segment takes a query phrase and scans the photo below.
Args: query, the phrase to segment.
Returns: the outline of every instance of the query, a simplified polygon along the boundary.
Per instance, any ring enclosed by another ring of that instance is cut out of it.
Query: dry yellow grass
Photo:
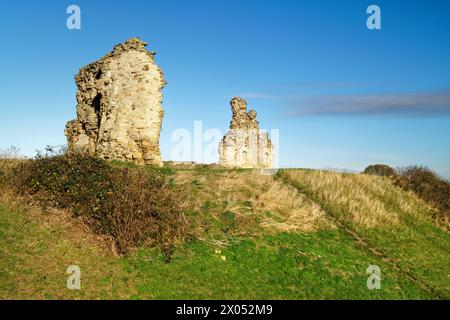
[[[406,191],[399,188],[394,185],[391,179],[384,177],[367,175],[359,174],[360,178],[368,182],[363,185],[367,191],[386,201],[390,201],[393,206],[400,209],[402,213],[411,215],[417,218],[427,217],[429,212],[425,211],[435,210],[431,206],[424,201],[420,199],[411,191]]]
[[[403,214],[411,214],[415,216],[422,215],[426,205],[411,193],[406,193],[395,187],[389,179],[380,177],[361,174],[345,174],[327,171],[309,170],[287,170],[283,173],[294,181],[309,188],[321,198],[335,208],[340,209],[340,211],[349,213],[349,216],[342,217],[360,226],[369,227],[373,227],[397,224]]]
[[[292,180],[305,185],[320,197],[333,206],[343,212],[347,212],[351,215],[344,218],[361,226],[373,227],[380,225],[398,223],[398,213],[388,210],[383,202],[368,194],[360,184],[368,183],[365,181],[366,177],[354,175],[337,173],[325,171],[309,171],[291,170],[286,173]]]
[[[277,181],[271,176],[261,175],[258,170],[238,171],[218,171],[212,170],[205,174],[190,170],[176,172],[174,180],[177,185],[187,188],[189,196],[184,206],[201,212],[206,203],[213,203],[212,208],[208,208],[210,212],[217,220],[222,212],[229,211],[235,213],[238,219],[250,228],[256,223],[268,231],[280,232],[285,231],[296,231],[309,232],[333,227],[331,222],[327,219],[326,215],[320,207],[299,193],[296,189]]]
[[[262,222],[262,226],[273,230],[282,231],[312,231],[327,228],[335,228],[319,205],[308,199],[294,188],[286,185],[278,181],[269,181],[267,190],[254,199],[255,209],[259,212],[271,212],[277,215],[277,219],[267,216]]]

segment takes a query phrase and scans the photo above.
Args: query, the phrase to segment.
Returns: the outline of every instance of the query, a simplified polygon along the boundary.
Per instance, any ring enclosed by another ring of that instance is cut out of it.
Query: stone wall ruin
[[[68,143],[68,152],[81,151],[105,159],[113,159],[134,162],[140,164],[162,165],[159,143],[163,115],[162,102],[162,90],[166,83],[162,71],[154,62],[154,52],[150,52],[145,48],[147,44],[138,38],[131,38],[123,43],[116,45],[112,51],[99,60],[80,69],[75,78],[77,87],[77,119],[68,122],[65,131]]]
[[[268,132],[261,132],[259,128],[259,124],[256,118],[257,113],[254,109],[247,112],[247,101],[239,97],[233,97],[230,103],[232,111],[232,119],[230,125],[230,129],[221,141],[219,145],[220,165],[228,167],[251,168],[271,168],[273,165],[273,148],[272,143],[268,136]]]

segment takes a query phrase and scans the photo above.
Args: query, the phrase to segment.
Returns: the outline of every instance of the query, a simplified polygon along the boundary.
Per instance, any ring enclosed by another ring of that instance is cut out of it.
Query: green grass
[[[445,299],[450,299],[450,235],[437,227],[431,220],[431,214],[427,213],[427,208],[418,206],[414,208],[419,214],[406,211],[398,204],[398,198],[404,194],[398,189],[388,190],[382,199],[386,209],[390,209],[400,213],[401,220],[399,224],[373,228],[366,228],[350,223],[343,218],[350,214],[342,208],[338,208],[336,204],[312,190],[311,186],[303,181],[286,179],[286,182],[291,184],[318,204],[332,217],[341,223],[347,229],[356,234],[370,247],[379,252],[383,257],[393,262],[389,265],[400,268],[399,272],[423,287],[436,298]],[[388,181],[383,178],[375,177],[373,179]],[[374,192],[368,188],[367,193]],[[282,179],[285,176],[281,172]]]
[[[142,248],[126,257],[116,257],[99,245],[96,236],[73,225],[70,220],[55,218],[55,214],[41,213],[42,217],[19,205],[0,204],[0,298],[77,299],[450,299],[450,236],[434,225],[427,215],[428,209],[419,202],[414,204],[414,213],[404,209],[400,201],[409,201],[409,196],[399,189],[385,185],[388,191],[381,195],[369,186],[362,186],[366,193],[382,201],[385,209],[401,213],[399,223],[368,228],[343,219],[351,214],[316,192],[305,181],[286,181],[320,206],[330,217],[343,223],[330,230],[320,230],[308,233],[266,232],[262,229],[251,236],[238,232],[234,214],[226,211],[218,218],[210,213],[221,208],[226,199],[206,199],[197,210],[187,210],[187,217],[202,223],[203,235],[179,245],[171,262],[165,263],[159,249]],[[72,264],[79,265],[82,271],[82,291],[73,291],[66,288],[66,267]],[[369,290],[366,286],[368,265],[378,265],[381,269],[381,290]],[[202,175],[215,175],[223,171],[202,167],[195,170],[192,191],[202,185]],[[244,210],[251,211],[252,203],[246,200],[238,204]],[[262,219],[266,216],[277,217],[278,213],[268,211],[254,219]],[[349,230],[362,239],[365,245],[355,240]],[[172,176],[177,169],[167,169],[166,173]],[[375,180],[384,185],[386,180]],[[375,254],[371,249],[375,249],[382,254]]]
[[[81,232],[69,222],[54,221],[56,217],[36,217],[20,206],[8,207],[0,203],[0,299],[118,299],[131,297],[134,289],[132,273],[124,273],[119,260],[99,249],[91,235]],[[81,268],[82,290],[68,290],[66,283],[67,277],[66,270],[69,265],[77,265]]]
[[[425,299],[434,297],[391,269],[382,261],[361,250],[342,232],[319,232],[312,234],[280,234],[259,239],[235,239],[235,243],[222,247],[215,246],[204,242],[195,242],[184,245],[178,252],[170,264],[165,264],[158,251],[142,251],[124,260],[124,264],[132,271],[139,273],[138,296],[160,299],[348,299]],[[367,278],[366,269],[371,264],[379,265],[382,270],[382,290],[368,290],[366,284]]]

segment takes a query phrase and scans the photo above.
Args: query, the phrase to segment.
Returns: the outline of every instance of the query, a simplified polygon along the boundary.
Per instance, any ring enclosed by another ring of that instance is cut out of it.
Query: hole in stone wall
[[[99,92],[94,98],[92,101],[92,106],[96,114],[98,123],[98,128],[100,125],[100,121],[101,119],[100,114],[101,102],[102,96]]]
[[[102,70],[100,69],[97,73],[95,77],[97,80],[101,78],[102,74]]]

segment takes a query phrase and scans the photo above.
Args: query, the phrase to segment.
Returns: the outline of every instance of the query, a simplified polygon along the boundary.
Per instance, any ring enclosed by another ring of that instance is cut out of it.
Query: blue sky
[[[156,62],[163,70],[168,83],[164,90],[164,116],[161,144],[164,159],[169,160],[175,142],[171,141],[171,133],[180,127],[193,131],[195,120],[203,120],[203,128],[227,129],[231,116],[229,101],[232,96],[240,95],[247,98],[250,108],[256,108],[262,129],[279,129],[279,154],[281,166],[362,170],[367,164],[384,163],[394,166],[417,164],[427,166],[450,179],[450,1],[366,1],[362,0],[310,1],[244,1],[74,1],[68,1],[28,1],[0,2],[0,27],[2,38],[0,54],[0,150],[13,145],[21,148],[22,154],[33,155],[36,149],[51,145],[65,144],[64,128],[67,121],[74,118],[76,105],[74,76],[82,66],[98,59],[127,38],[138,36],[149,43],[148,50],[157,51]],[[66,25],[66,7],[75,3],[81,8],[82,30],[67,30]],[[366,26],[366,9],[372,3],[381,7],[382,30],[368,30]]]

